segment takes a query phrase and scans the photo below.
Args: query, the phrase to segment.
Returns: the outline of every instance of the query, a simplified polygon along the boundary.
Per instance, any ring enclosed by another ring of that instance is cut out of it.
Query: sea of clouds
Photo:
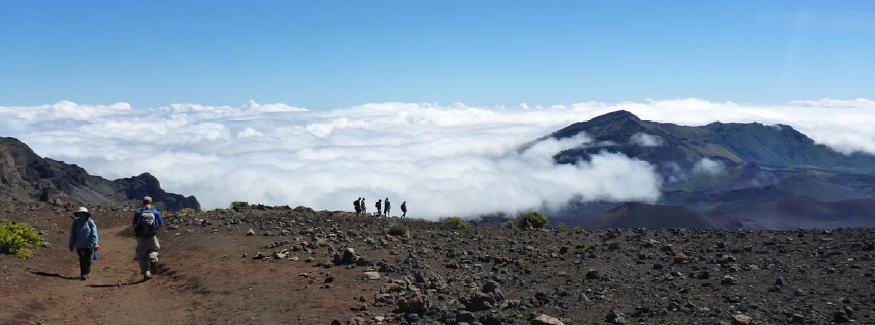
[[[138,108],[125,103],[90,105],[68,102],[26,107],[0,106],[0,135],[17,137],[32,147],[37,154],[80,165],[93,174],[112,179],[149,172],[157,176],[167,191],[197,196],[204,208],[224,207],[236,200],[276,205],[303,205],[321,209],[350,209],[355,198],[366,197],[370,210],[377,199],[389,197],[397,213],[402,201],[408,201],[412,215],[419,217],[469,216],[497,212],[513,212],[559,206],[570,200],[655,201],[660,195],[661,178],[647,162],[607,153],[573,165],[556,165],[551,158],[557,152],[592,142],[584,135],[570,139],[543,141],[521,152],[521,146],[568,125],[616,110],[628,110],[643,119],[687,125],[701,125],[717,121],[790,125],[821,143],[844,153],[861,152],[875,154],[875,101],[865,99],[801,101],[769,106],[685,99],[608,104],[595,102],[548,106],[472,107],[461,104],[378,103],[330,110],[309,110],[280,103],[263,105],[252,101],[239,106],[208,106],[193,104],[175,104],[154,108]],[[659,146],[662,139],[640,133],[628,141],[643,146]],[[720,167],[702,163],[702,172],[712,172]]]

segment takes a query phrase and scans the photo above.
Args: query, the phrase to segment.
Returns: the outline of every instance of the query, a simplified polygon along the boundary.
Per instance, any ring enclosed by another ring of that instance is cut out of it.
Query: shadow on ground
[[[92,284],[88,285],[88,287],[93,288],[102,288],[119,287],[129,285],[134,285],[142,283],[143,283],[149,280],[146,279],[142,279],[140,280],[135,282],[131,282],[123,283],[122,282],[110,284]]]
[[[49,277],[54,277],[69,280],[78,280],[81,278],[77,277],[73,277],[65,276],[55,273],[50,273],[38,271],[34,272],[32,272],[32,274],[40,276]]]

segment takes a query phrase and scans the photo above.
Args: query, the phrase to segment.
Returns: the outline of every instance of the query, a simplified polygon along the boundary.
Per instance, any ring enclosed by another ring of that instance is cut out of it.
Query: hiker
[[[378,216],[382,215],[381,211],[382,205],[382,200],[378,200],[375,205],[377,211],[376,215]]]
[[[391,206],[390,202],[388,198],[387,197],[384,201],[384,213],[386,217],[390,216],[390,212]]]
[[[401,209],[402,213],[403,213],[401,217],[403,218],[406,217],[407,209],[407,202],[405,201],[404,200],[401,206]]]
[[[74,214],[74,219],[71,227],[71,231],[69,239],[69,248],[71,252],[75,249],[79,257],[80,271],[80,279],[84,281],[89,278],[93,254],[100,248],[97,228],[95,222],[91,219],[91,215],[85,207],[80,207]]]
[[[358,199],[354,201],[354,207],[356,214],[357,218],[360,215],[361,211],[361,198],[358,198]]]
[[[158,210],[152,207],[152,198],[147,196],[143,200],[143,207],[135,212],[133,219],[133,227],[135,231],[137,242],[136,253],[141,272],[146,280],[150,279],[153,275],[157,273],[158,255],[160,248],[159,242],[157,237],[158,231],[163,223],[163,220]]]
[[[361,198],[360,206],[361,208],[361,212],[362,214],[366,214],[367,212],[367,207],[365,202],[365,198]]]

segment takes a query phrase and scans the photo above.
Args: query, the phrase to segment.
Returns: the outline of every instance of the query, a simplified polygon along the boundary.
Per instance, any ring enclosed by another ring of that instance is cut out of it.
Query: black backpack
[[[157,217],[154,210],[150,209],[143,209],[138,212],[138,219],[134,229],[137,236],[147,237],[157,235],[158,231]]]

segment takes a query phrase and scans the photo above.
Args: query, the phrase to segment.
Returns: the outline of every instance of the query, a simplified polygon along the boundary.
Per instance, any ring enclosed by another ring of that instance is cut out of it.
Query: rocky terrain
[[[0,306],[0,324],[114,322],[191,324],[719,324],[875,324],[875,229],[852,229],[768,231],[764,230],[612,229],[563,233],[552,229],[515,231],[483,224],[460,230],[438,222],[369,216],[356,217],[354,213],[296,208],[255,206],[168,217],[169,226],[162,233],[161,275],[152,281],[140,282],[133,257],[133,241],[124,229],[130,210],[95,208],[104,246],[91,281],[65,280],[76,275],[76,258],[64,248],[70,211],[39,203],[8,203],[0,208],[4,218],[33,223],[52,247],[40,249],[32,260],[23,261],[11,256],[0,256]],[[409,228],[409,234],[388,235],[392,223]],[[161,313],[149,311],[160,299]]]
[[[98,176],[89,175],[82,167],[47,158],[39,157],[25,144],[14,138],[0,137],[0,200],[34,201],[51,202],[60,204],[67,203],[113,206],[137,206],[145,195],[151,196],[158,207],[175,212],[189,207],[200,212],[200,204],[194,196],[186,197],[178,194],[168,193],[162,189],[157,178],[147,173],[132,177],[119,179],[111,181]]]

